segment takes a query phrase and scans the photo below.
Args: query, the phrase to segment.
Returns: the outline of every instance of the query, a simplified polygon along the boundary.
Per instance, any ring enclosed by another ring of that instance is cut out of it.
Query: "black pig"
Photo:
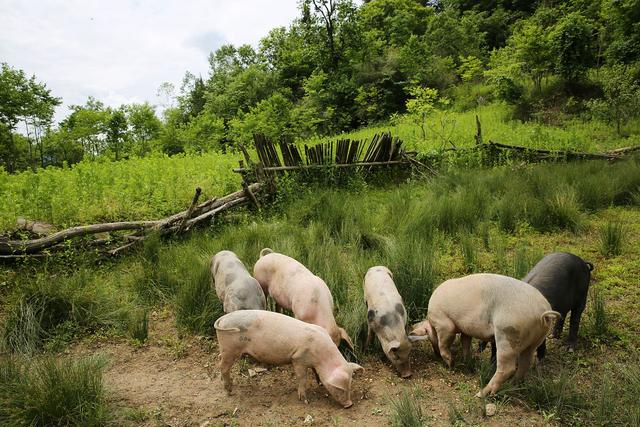
[[[522,280],[528,283],[540,291],[549,302],[553,310],[559,312],[562,316],[556,323],[552,335],[557,338],[561,335],[566,315],[571,312],[569,337],[567,343],[569,351],[573,351],[577,343],[579,325],[581,315],[586,305],[587,296],[593,264],[573,254],[561,252],[555,252],[546,256],[536,264],[533,268]],[[546,340],[537,348],[537,356],[540,360],[546,355]],[[492,361],[495,361],[495,348],[492,342]],[[481,343],[479,350],[484,349],[486,343]]]

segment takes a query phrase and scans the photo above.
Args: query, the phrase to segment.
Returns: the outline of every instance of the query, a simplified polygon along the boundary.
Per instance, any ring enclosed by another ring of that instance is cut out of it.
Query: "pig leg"
[[[570,327],[568,342],[568,348],[571,353],[573,351],[577,343],[578,336],[578,332],[580,321],[581,316],[586,304],[586,301],[578,307],[571,310]]]
[[[364,349],[367,350],[369,347],[374,336],[374,332],[369,323],[368,324],[368,329],[367,336]]]
[[[221,360],[220,365],[221,377],[227,394],[231,394],[233,382],[230,376],[230,372],[232,367],[235,362],[240,356],[240,354],[237,354],[223,351],[221,354]]]
[[[497,343],[498,350],[497,353],[497,368],[495,373],[489,382],[475,397],[484,397],[489,394],[495,394],[504,382],[514,374],[516,370],[516,361],[518,354],[510,347],[508,343]]]
[[[557,320],[553,331],[553,338],[558,338],[561,336],[564,325],[565,317],[566,319],[567,312],[563,312],[565,313],[561,313],[561,317]]]
[[[307,375],[307,366],[299,364],[293,364],[294,369],[298,382],[298,396],[299,400],[303,400],[305,403],[309,403],[306,397]]]
[[[465,334],[461,334],[461,338],[462,348],[463,360],[468,361],[471,355],[470,346],[471,348],[471,337]]]
[[[451,353],[451,347],[456,337],[455,330],[438,330],[437,334],[438,336],[438,342],[439,352],[441,356],[449,368],[452,368],[453,364],[453,359]]]
[[[514,381],[519,382],[521,381],[526,373],[529,369],[533,362],[535,355],[536,350],[535,346],[531,346],[523,351],[518,358],[518,363],[516,372],[514,377]]]

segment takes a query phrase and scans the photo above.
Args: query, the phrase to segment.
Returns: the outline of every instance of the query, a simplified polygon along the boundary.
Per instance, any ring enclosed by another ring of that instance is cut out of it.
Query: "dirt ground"
[[[104,377],[110,395],[122,419],[117,424],[149,426],[289,426],[307,425],[330,426],[388,426],[393,408],[390,400],[398,397],[406,389],[419,400],[428,425],[452,425],[450,413],[455,409],[468,425],[515,426],[544,426],[543,418],[536,412],[516,402],[497,402],[497,414],[489,418],[482,416],[483,402],[473,397],[479,387],[477,374],[465,374],[457,370],[450,372],[439,362],[434,360],[430,348],[424,347],[412,353],[414,376],[407,380],[399,378],[388,363],[374,355],[359,362],[366,368],[364,374],[356,374],[352,396],[354,406],[345,410],[332,400],[321,386],[309,375],[308,405],[297,399],[295,376],[290,366],[274,367],[262,372],[253,360],[244,359],[236,363],[232,375],[234,382],[233,395],[227,396],[219,378],[217,345],[214,339],[203,337],[188,337],[180,339],[170,316],[155,313],[151,316],[148,341],[141,347],[127,341],[116,342],[95,340],[82,342],[71,351],[76,356],[99,354],[106,356],[107,364]]]

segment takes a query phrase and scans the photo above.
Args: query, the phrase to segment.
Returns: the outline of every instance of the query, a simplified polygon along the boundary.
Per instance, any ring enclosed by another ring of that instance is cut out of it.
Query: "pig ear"
[[[392,272],[387,268],[387,271],[390,277],[393,279],[393,277],[394,277]]]
[[[429,339],[428,335],[420,335],[422,336],[417,335],[413,335],[409,334],[408,336],[408,340],[413,343],[418,341],[425,340]]]
[[[364,372],[364,368],[361,366],[355,363],[348,363],[349,368],[351,369],[352,373],[353,374],[357,372]]]
[[[345,330],[343,328],[339,327],[338,326],[338,331],[339,329],[341,339],[347,342],[348,345],[352,351],[355,351],[354,346],[349,336]]]
[[[389,342],[389,350],[395,353],[397,352],[400,346],[400,342],[396,340]]]

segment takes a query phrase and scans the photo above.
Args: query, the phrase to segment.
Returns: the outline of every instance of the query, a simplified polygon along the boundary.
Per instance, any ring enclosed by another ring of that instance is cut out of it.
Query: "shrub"
[[[89,358],[78,361],[66,359],[57,361],[51,357],[40,360],[9,358],[0,359],[0,425],[59,426],[69,425],[98,426],[106,424],[108,412],[102,381],[102,372],[104,363],[101,359]]]

